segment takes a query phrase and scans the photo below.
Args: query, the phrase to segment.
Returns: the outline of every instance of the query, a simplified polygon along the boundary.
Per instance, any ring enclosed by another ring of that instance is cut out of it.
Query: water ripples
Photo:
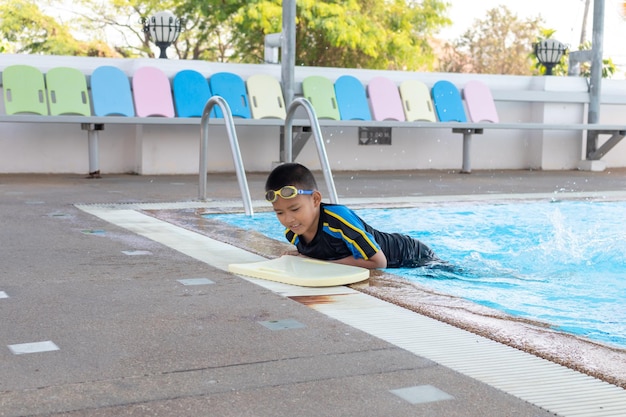
[[[562,201],[558,203],[545,202],[498,204],[449,204],[444,206],[394,209],[365,209],[356,211],[369,224],[384,231],[405,233],[421,240],[433,248],[440,257],[456,266],[454,270],[423,268],[393,270],[389,271],[437,291],[461,297],[518,316],[547,322],[555,328],[626,348],[626,241],[626,227],[623,220],[626,209],[626,202]],[[263,213],[251,219],[240,215],[219,215],[222,219],[239,227],[255,229],[272,238],[283,240],[282,227],[271,213]]]

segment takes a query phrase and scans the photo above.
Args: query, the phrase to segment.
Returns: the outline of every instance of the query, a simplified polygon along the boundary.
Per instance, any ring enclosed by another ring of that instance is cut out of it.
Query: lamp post
[[[143,27],[143,31],[149,34],[153,41],[160,49],[160,54],[159,58],[167,58],[166,50],[170,45],[176,41],[182,29],[182,20],[169,11],[162,11],[148,18],[142,18]]]
[[[533,45],[535,54],[538,60],[546,69],[546,75],[552,75],[552,71],[555,65],[559,63],[567,48],[564,44],[554,39],[546,39]]]

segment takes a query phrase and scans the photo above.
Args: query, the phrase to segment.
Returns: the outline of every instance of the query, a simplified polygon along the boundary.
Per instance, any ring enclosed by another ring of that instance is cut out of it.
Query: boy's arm
[[[367,259],[358,259],[352,256],[350,256],[340,259],[332,261],[333,262],[348,265],[361,267],[369,269],[386,268],[387,264],[387,260],[386,257],[382,251],[378,251],[375,255],[366,260]]]
[[[341,259],[333,260],[327,261],[342,264],[361,267],[369,269],[386,268],[387,264],[387,258],[381,250],[367,260],[363,259],[358,259],[352,256],[349,256]],[[309,258],[309,257],[300,253],[296,250],[292,251],[287,251],[283,253],[283,255],[300,256],[300,257]]]
[[[387,260],[385,255],[377,243],[374,237],[367,229],[361,218],[356,215],[353,211],[344,206],[338,205],[332,205],[330,206],[325,206],[324,212],[325,216],[324,221],[324,231],[335,238],[343,240],[345,244],[355,255],[331,261],[332,262],[372,269],[383,268],[387,268]],[[357,252],[362,256],[356,257]],[[368,255],[368,259],[362,259]]]

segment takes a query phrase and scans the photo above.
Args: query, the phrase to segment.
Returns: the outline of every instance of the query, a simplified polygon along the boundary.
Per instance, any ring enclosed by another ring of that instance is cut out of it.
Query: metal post
[[[296,15],[296,0],[283,0],[283,9],[281,61],[281,78],[285,103],[292,103],[294,96],[294,89],[296,46],[296,27],[295,23]],[[292,162],[292,144],[286,142],[288,135],[284,135],[284,139],[283,148],[285,151],[284,155],[281,155],[281,162]]]
[[[278,55],[279,49],[282,43],[282,33],[274,33],[265,35],[264,42],[264,62],[270,64],[278,64],[279,60]]]
[[[99,159],[98,155],[99,139],[99,134],[97,130],[91,130],[91,128],[88,132],[89,163],[89,176],[100,176]]]
[[[88,134],[88,143],[89,165],[89,178],[101,178],[99,164],[99,131],[104,129],[104,124],[96,124],[84,123],[80,125],[82,130],[87,130]]]
[[[471,148],[472,136],[475,134],[483,134],[483,128],[453,128],[452,131],[454,133],[460,133],[463,135],[462,164],[461,173],[471,174]]]
[[[593,58],[593,54],[591,50],[583,50],[581,51],[573,51],[569,53],[568,58],[568,76],[580,76],[580,62],[590,62]]]
[[[593,26],[592,45],[592,56],[590,82],[590,99],[588,113],[588,124],[595,124],[599,122],[602,70],[604,19],[604,0],[594,0]],[[588,131],[587,135],[586,156],[588,157],[596,151],[597,147],[597,132],[592,131]]]
[[[462,168],[461,173],[471,173],[471,145],[472,133],[468,132],[463,132],[463,157]]]

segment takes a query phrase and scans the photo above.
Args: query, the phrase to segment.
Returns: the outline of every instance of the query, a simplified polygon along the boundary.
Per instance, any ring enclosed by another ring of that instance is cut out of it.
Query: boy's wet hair
[[[306,167],[297,163],[285,163],[274,168],[267,178],[265,186],[265,191],[272,190],[278,190],[285,186],[290,185],[297,187],[295,188],[310,190],[317,190],[317,186],[316,181],[311,171]]]

